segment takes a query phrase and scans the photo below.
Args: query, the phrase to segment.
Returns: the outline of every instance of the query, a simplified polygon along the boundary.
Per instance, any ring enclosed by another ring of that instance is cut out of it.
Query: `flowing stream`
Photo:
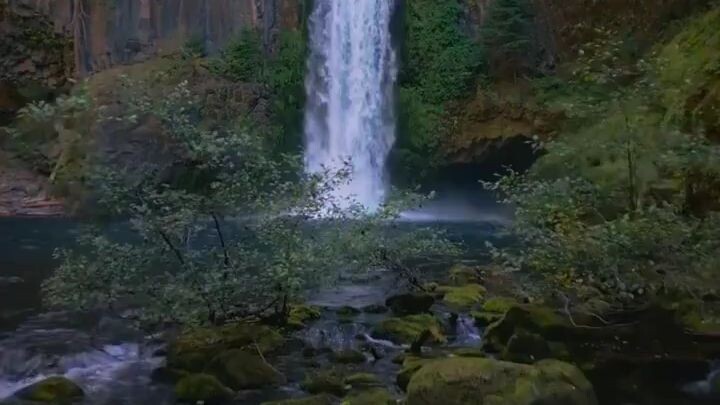
[[[306,169],[313,173],[350,171],[349,178],[333,193],[339,204],[346,205],[350,202],[356,202],[372,210],[382,203],[386,192],[385,173],[386,160],[395,139],[395,124],[393,108],[393,95],[397,74],[397,60],[391,37],[390,27],[395,5],[394,0],[356,0],[350,1],[316,0],[309,24],[310,51],[306,83],[307,97],[305,128],[306,146]]]

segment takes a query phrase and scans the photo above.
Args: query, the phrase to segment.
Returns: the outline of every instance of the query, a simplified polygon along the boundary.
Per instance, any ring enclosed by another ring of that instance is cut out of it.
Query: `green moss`
[[[345,384],[349,385],[353,388],[378,385],[381,384],[378,376],[374,374],[368,373],[359,373],[351,375],[345,378]]]
[[[656,67],[664,95],[664,102],[668,112],[668,118],[677,120],[686,125],[700,124],[709,130],[720,130],[720,69],[720,29],[720,7],[716,7],[710,11],[689,21],[683,30],[659,52]]]
[[[234,389],[249,389],[281,384],[285,382],[285,377],[276,370],[262,358],[259,355],[236,349],[220,353],[217,357],[215,357],[207,367],[206,371],[217,377],[225,384]]]
[[[471,316],[475,321],[476,325],[481,326],[479,327],[484,327],[496,322],[502,318],[503,314],[491,312],[476,311],[472,311]]]
[[[443,300],[443,303],[454,310],[461,311],[468,310],[477,304],[481,302],[486,291],[484,287],[478,284],[470,284],[459,287],[441,287],[440,290],[445,293]]]
[[[583,332],[572,327],[567,318],[546,307],[530,305],[517,305],[508,310],[504,316],[498,321],[492,324],[485,330],[484,339],[484,346],[489,349],[495,351],[502,352],[509,339],[519,330],[537,334],[548,340],[564,340],[573,338],[577,333]]]
[[[53,376],[40,381],[20,390],[15,396],[20,399],[25,400],[46,403],[62,404],[71,403],[83,397],[85,392],[76,384],[67,378],[59,376]]]
[[[556,361],[544,361],[532,366],[503,362],[491,359],[469,358],[450,358],[431,362],[422,367],[411,379],[408,388],[407,404],[481,405],[494,404],[512,405],[553,404],[596,405],[597,401],[591,385],[577,368],[569,364]]]
[[[373,336],[377,338],[387,339],[399,344],[411,344],[420,337],[423,332],[428,331],[432,334],[432,340],[437,343],[444,343],[446,339],[441,332],[439,323],[434,316],[427,314],[422,314],[418,315],[411,315],[403,317],[395,317],[386,319],[376,326],[373,332]]]
[[[430,359],[409,355],[404,359],[402,364],[402,368],[399,372],[396,377],[396,382],[399,387],[404,390],[406,389],[413,375],[419,371],[424,365],[433,360],[434,359]]]
[[[500,297],[494,297],[489,299],[484,303],[482,307],[482,311],[493,313],[499,313],[503,314],[509,310],[510,308],[519,303],[514,298]]]
[[[384,388],[374,388],[370,389],[351,392],[349,396],[343,400],[342,405],[384,405],[395,404],[395,401],[389,391]]]
[[[178,400],[191,403],[196,403],[201,401],[209,404],[222,402],[232,398],[233,392],[222,384],[216,377],[206,374],[194,374],[181,378],[175,386],[175,394]]]
[[[523,331],[518,331],[509,339],[501,357],[503,360],[521,363],[533,363],[539,360],[551,357],[551,351],[547,342],[540,335]]]
[[[344,377],[342,372],[338,370],[326,370],[311,374],[307,374],[304,380],[301,384],[302,389],[312,394],[330,394],[341,397],[345,395],[347,389],[344,381]]]
[[[287,321],[287,325],[292,328],[301,329],[305,327],[307,322],[318,319],[321,315],[321,311],[318,307],[305,305],[294,305],[291,309]]]
[[[283,345],[284,339],[277,331],[265,325],[240,323],[220,327],[200,328],[186,331],[170,344],[168,349],[167,366],[173,368],[197,372],[202,371],[209,361],[222,351],[233,349],[240,349],[255,353],[260,350],[263,354],[273,352]]]
[[[460,286],[472,283],[477,283],[481,281],[480,278],[479,273],[477,268],[461,264],[457,264],[450,269],[449,274],[449,278],[453,285]]]
[[[261,405],[333,405],[335,402],[332,396],[328,395],[317,395],[309,397],[268,402],[261,403]]]

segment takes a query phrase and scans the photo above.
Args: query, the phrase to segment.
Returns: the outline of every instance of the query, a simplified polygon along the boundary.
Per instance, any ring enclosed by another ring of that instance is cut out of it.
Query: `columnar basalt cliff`
[[[117,65],[142,61],[160,53],[176,51],[189,38],[200,39],[211,51],[220,48],[230,39],[244,29],[253,28],[262,30],[264,43],[270,48],[278,31],[282,29],[298,29],[302,13],[302,2],[297,0],[102,0],[95,1],[80,0],[2,0],[7,2],[12,10],[31,8],[47,16],[53,21],[56,32],[69,34],[74,40],[77,71],[81,76]]]

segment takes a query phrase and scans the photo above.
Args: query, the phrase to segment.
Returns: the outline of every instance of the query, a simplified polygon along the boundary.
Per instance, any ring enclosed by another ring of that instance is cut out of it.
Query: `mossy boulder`
[[[32,401],[42,403],[65,404],[70,404],[83,398],[84,392],[76,383],[62,376],[53,376],[40,381],[22,389],[13,395],[20,400]]]
[[[470,314],[474,321],[476,325],[480,327],[484,327],[494,323],[503,318],[503,314],[499,313],[479,311],[472,311]]]
[[[388,405],[397,403],[387,389],[377,387],[375,388],[353,391],[342,401],[342,405]]]
[[[342,306],[336,310],[337,315],[343,317],[353,317],[359,315],[361,312],[361,310],[351,306]]]
[[[413,375],[418,371],[426,364],[436,359],[431,358],[425,358],[414,355],[407,355],[402,364],[402,368],[398,373],[396,377],[396,383],[402,390],[406,389]]]
[[[551,349],[547,341],[540,335],[520,330],[514,334],[508,341],[506,346],[502,353],[501,357],[503,360],[521,363],[533,363],[540,360],[552,357]]]
[[[563,341],[567,339],[572,339],[578,328],[572,327],[567,317],[559,314],[550,308],[531,305],[516,305],[509,309],[500,320],[492,324],[484,332],[484,347],[493,351],[502,352],[512,336],[519,330],[537,334],[548,340],[554,340]]]
[[[312,394],[331,394],[340,397],[344,396],[347,391],[347,387],[345,383],[345,379],[342,372],[338,370],[324,370],[316,373],[307,374],[304,380],[301,384],[302,389]]]
[[[250,353],[239,349],[236,349],[220,353],[212,360],[206,369],[207,372],[219,378],[225,385],[236,390],[249,389],[282,384],[285,382],[285,377],[275,369],[257,354]]]
[[[432,405],[436,404],[453,405],[597,405],[594,389],[579,369],[572,365],[554,360],[544,360],[532,366],[479,358],[448,358],[427,363],[413,375],[408,386],[407,405]]]
[[[431,341],[437,343],[443,343],[447,340],[441,332],[440,324],[436,318],[429,314],[419,314],[417,315],[411,315],[403,317],[393,317],[385,319],[378,324],[373,331],[372,335],[376,338],[386,339],[398,344],[410,344],[416,341],[426,331],[431,332]]]
[[[335,404],[334,398],[330,395],[322,394],[303,398],[299,398],[268,402],[264,402],[260,405],[331,405]]]
[[[179,401],[194,404],[200,402],[208,404],[215,404],[224,402],[230,400],[234,395],[233,391],[226,387],[214,376],[207,374],[193,374],[184,377],[179,380],[175,386],[175,393],[176,397]]]
[[[381,385],[382,384],[378,376],[374,374],[368,373],[356,373],[345,378],[344,383],[354,389],[365,387]]]
[[[236,349],[244,350],[255,353],[259,350],[264,354],[273,352],[283,346],[284,338],[274,329],[264,325],[244,323],[226,325],[221,327],[201,328],[185,331],[168,345],[167,366],[170,368],[195,372],[202,372],[210,361],[220,353],[227,350]]]
[[[456,286],[460,286],[468,284],[478,284],[481,280],[480,272],[479,268],[466,265],[462,264],[457,264],[452,267],[449,271],[449,279],[452,284]]]
[[[464,311],[472,309],[473,307],[481,302],[487,290],[482,286],[478,284],[468,284],[460,287],[440,287],[440,291],[444,293],[443,302],[446,305],[450,308],[457,311]]]
[[[359,351],[350,349],[346,349],[342,350],[336,351],[332,353],[332,360],[337,363],[346,364],[359,364],[364,363],[368,360],[363,353]]]
[[[320,308],[314,306],[304,305],[293,305],[288,315],[287,322],[287,326],[294,329],[301,329],[306,327],[307,323],[320,318],[321,314]]]
[[[394,296],[387,299],[385,305],[390,308],[395,315],[405,315],[420,314],[428,312],[430,308],[434,303],[435,299],[432,295],[424,293],[408,293]]]
[[[486,300],[483,304],[481,310],[484,312],[490,313],[503,314],[507,312],[512,307],[519,304],[514,298],[502,297],[494,297]]]

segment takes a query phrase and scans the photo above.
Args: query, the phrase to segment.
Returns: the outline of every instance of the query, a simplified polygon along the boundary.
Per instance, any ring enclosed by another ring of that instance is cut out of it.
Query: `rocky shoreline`
[[[166,338],[167,346],[156,353],[166,358],[163,364],[151,373],[152,384],[169,387],[174,394],[169,403],[304,405],[346,404],[353,405],[403,404],[410,405],[482,405],[495,404],[518,405],[554,404],[577,405],[616,404],[713,404],[720,396],[720,373],[713,370],[710,360],[720,357],[720,338],[702,331],[693,320],[692,304],[678,299],[671,304],[655,304],[633,311],[615,311],[595,305],[589,317],[587,308],[563,308],[524,294],[503,275],[485,266],[454,266],[441,278],[414,290],[385,297],[368,306],[365,294],[362,305],[347,295],[349,306],[293,305],[285,321],[245,321],[214,327],[197,327]],[[61,401],[82,402],[82,384],[57,375],[20,390],[5,404],[49,398]]]

